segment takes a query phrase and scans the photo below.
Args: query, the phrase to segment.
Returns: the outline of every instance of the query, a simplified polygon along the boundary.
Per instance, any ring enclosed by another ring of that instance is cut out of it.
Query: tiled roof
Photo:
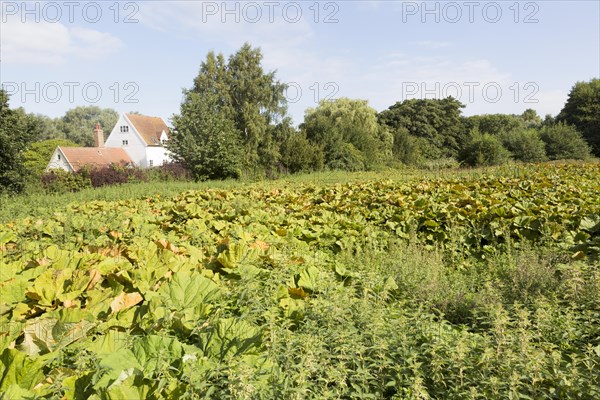
[[[89,165],[93,167],[104,167],[113,164],[118,164],[125,165],[133,162],[127,153],[123,148],[84,147],[59,147],[59,148],[76,173],[80,169],[85,165]]]
[[[147,145],[154,146],[161,145],[160,137],[163,131],[168,135],[170,134],[169,129],[161,117],[153,117],[136,114],[126,114],[127,119],[132,123],[137,131],[143,138]]]

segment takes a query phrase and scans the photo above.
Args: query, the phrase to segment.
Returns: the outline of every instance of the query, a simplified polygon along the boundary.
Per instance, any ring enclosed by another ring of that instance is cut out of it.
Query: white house
[[[104,146],[113,148],[120,147],[125,149],[135,164],[140,167],[145,168],[161,165],[172,160],[171,159],[164,145],[168,139],[170,132],[165,122],[159,117],[153,117],[134,114],[122,114],[106,141]]]
[[[104,134],[99,124],[97,124],[94,133],[95,147],[84,148],[58,147],[55,151],[45,171],[53,169],[63,169],[70,172],[75,172],[85,165],[91,165],[97,167],[107,166],[114,163],[125,165],[135,165],[142,168],[148,168],[172,161],[168,151],[164,146],[169,138],[170,131],[165,122],[159,117],[153,117],[136,114],[122,114],[105,142]]]

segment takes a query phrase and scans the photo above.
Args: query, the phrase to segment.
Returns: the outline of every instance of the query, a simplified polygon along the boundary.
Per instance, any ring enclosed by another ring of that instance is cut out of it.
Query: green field
[[[304,175],[270,182],[171,183],[161,187],[139,184],[61,195],[34,195],[3,199],[0,222],[0,398],[5,399],[405,399],[592,399],[600,397],[600,163],[547,164],[449,172],[385,171],[377,173]]]

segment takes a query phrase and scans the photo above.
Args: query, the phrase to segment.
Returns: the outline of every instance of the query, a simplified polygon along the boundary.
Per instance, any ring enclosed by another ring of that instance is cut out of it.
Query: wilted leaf
[[[130,293],[126,293],[122,292],[111,302],[110,306],[113,313],[119,312],[120,311],[134,306],[144,300],[141,294],[136,292]]]

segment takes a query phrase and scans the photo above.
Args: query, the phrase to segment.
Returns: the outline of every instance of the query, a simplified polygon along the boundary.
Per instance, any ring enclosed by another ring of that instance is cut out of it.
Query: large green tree
[[[273,136],[273,127],[285,117],[287,104],[284,94],[286,85],[277,80],[275,71],[265,72],[262,66],[263,57],[260,48],[253,48],[247,42],[226,61],[223,55],[210,52],[202,64],[190,92],[203,96],[211,96],[211,101],[214,105],[213,112],[221,114],[217,118],[231,120],[240,136],[240,140],[243,146],[243,158],[246,169],[272,169],[280,158],[279,150],[280,144]]]
[[[404,129],[412,136],[425,139],[429,144],[429,149],[424,149],[424,154],[427,158],[456,157],[467,139],[461,116],[461,110],[465,106],[453,97],[442,99],[410,99],[402,102],[398,102],[379,114],[379,121],[393,130]]]
[[[309,141],[323,147],[325,155],[325,164],[332,169],[358,170],[365,169],[370,169],[390,158],[392,152],[393,138],[388,129],[379,125],[376,110],[370,107],[367,101],[345,98],[341,98],[334,101],[324,100],[320,102],[318,107],[306,111],[304,122],[301,127]]]
[[[83,146],[94,146],[93,133],[95,125],[99,122],[105,131],[110,132],[113,128],[117,121],[119,116],[115,110],[108,108],[104,109],[97,106],[79,106],[67,111],[65,115],[56,122],[56,128],[65,136],[61,137]]]
[[[0,88],[0,192],[5,192],[16,193],[23,190],[25,183],[25,176],[26,172],[23,163],[23,154],[34,135],[34,131],[31,121],[22,109],[9,109],[9,98],[5,91]]]
[[[167,146],[174,155],[175,160],[180,161],[190,169],[197,180],[236,178],[240,176],[243,162],[243,149],[240,134],[232,120],[219,111],[218,99],[216,95],[208,93],[201,95],[193,91],[186,91],[184,101],[181,107],[181,114],[173,116],[174,129]]]
[[[37,142],[31,143],[23,154],[23,158],[24,166],[27,172],[28,177],[32,180],[39,180],[48,164],[51,157],[55,150],[58,146],[69,147],[77,147],[79,146],[75,143],[65,139],[50,139]]]
[[[591,150],[589,145],[575,127],[562,122],[542,127],[539,135],[546,145],[546,151],[548,158],[552,160],[567,159],[576,159],[585,160],[591,157]]]
[[[64,133],[59,130],[58,123],[59,119],[54,119],[42,114],[28,114],[28,118],[30,119],[34,136],[32,138],[33,141],[44,141],[54,139],[64,139]]]
[[[600,78],[595,78],[587,82],[577,82],[572,88],[565,105],[557,117],[557,121],[561,121],[575,126],[592,148],[592,150],[596,156],[600,156]]]

